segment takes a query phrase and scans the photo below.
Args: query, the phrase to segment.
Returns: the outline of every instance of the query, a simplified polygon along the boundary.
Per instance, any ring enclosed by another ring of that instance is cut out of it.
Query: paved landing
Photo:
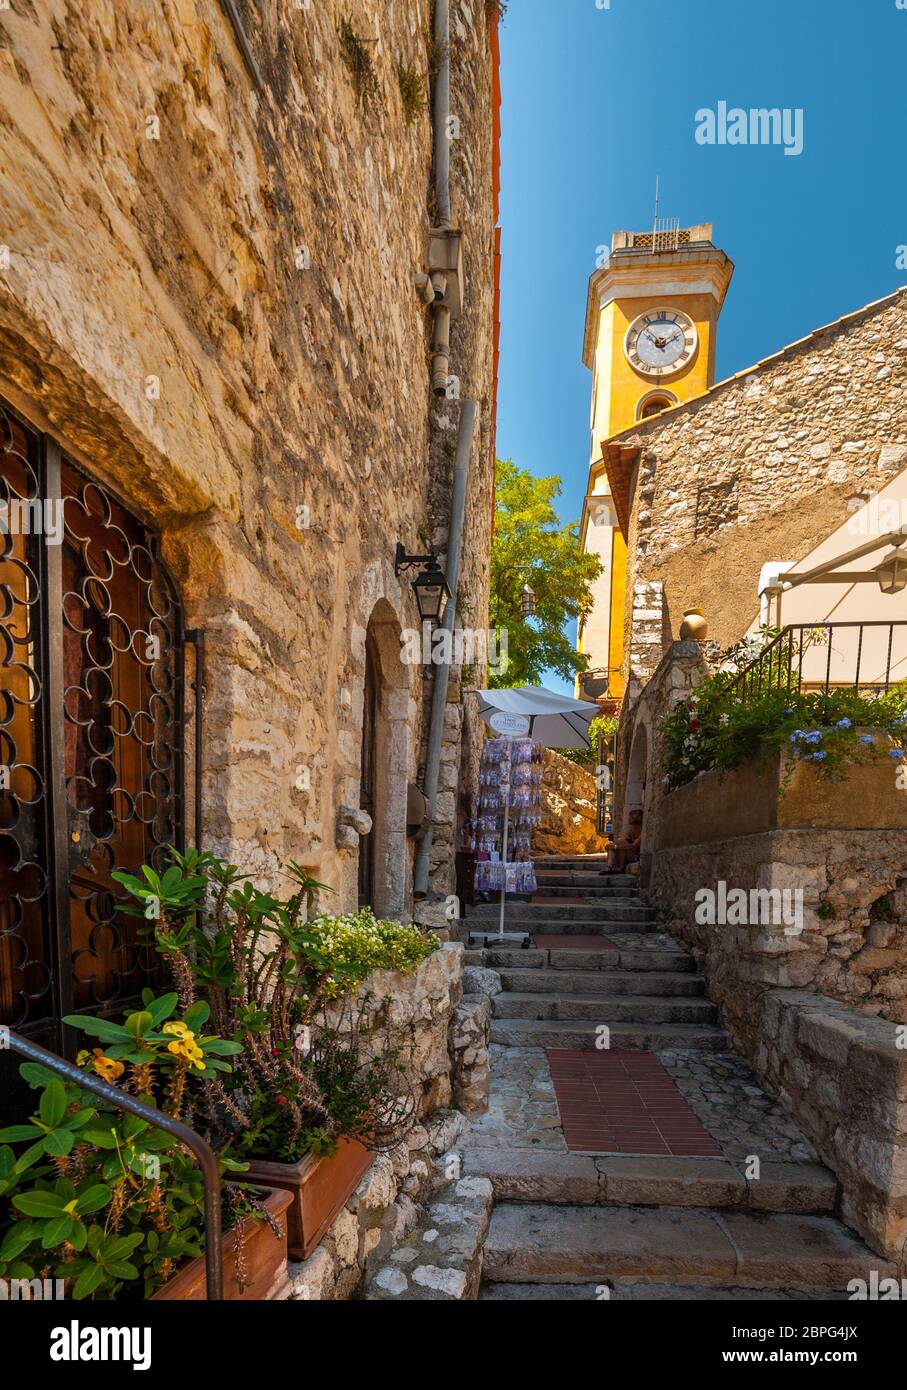
[[[653,1051],[589,1051],[550,1049],[547,1056],[567,1148],[571,1151],[697,1157],[722,1157],[722,1150],[714,1138],[708,1133]]]

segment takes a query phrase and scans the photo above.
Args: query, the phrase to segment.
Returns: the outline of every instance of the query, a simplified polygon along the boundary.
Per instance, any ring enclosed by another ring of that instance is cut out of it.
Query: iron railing
[[[899,681],[907,678],[907,621],[838,622],[789,625],[763,649],[759,656],[728,682],[727,693],[735,695],[743,704],[770,691],[793,693],[850,688],[870,694],[882,694]],[[898,668],[902,674],[892,676]]]
[[[44,1066],[66,1080],[99,1096],[119,1109],[136,1115],[149,1124],[170,1134],[191,1150],[198,1161],[204,1184],[206,1296],[211,1301],[223,1300],[223,1282],[220,1174],[216,1155],[208,1143],[193,1130],[179,1121],[146,1104],[117,1087],[101,1080],[35,1043],[18,1035],[11,1030],[0,1030],[4,1044],[21,1055]]]

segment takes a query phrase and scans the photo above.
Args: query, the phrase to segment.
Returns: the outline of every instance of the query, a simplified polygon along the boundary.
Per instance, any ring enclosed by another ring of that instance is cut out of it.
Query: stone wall
[[[853,768],[844,783],[831,783],[800,762],[783,798],[778,794],[784,766],[777,756],[761,772],[754,762],[726,774],[706,773],[663,798],[659,813],[649,895],[663,913],[667,926],[694,949],[709,982],[709,988],[736,1043],[751,1055],[760,1041],[763,992],[773,987],[808,989],[894,1023],[907,1023],[907,805],[889,765]],[[696,893],[722,881],[730,888],[802,892],[802,930],[784,924],[710,925],[695,922]]]
[[[786,758],[775,755],[724,774],[705,773],[659,800],[647,897],[660,908],[666,928],[692,948],[724,1025],[771,1094],[780,1099],[841,1181],[844,1216],[879,1253],[898,1256],[907,1234],[907,809],[890,765],[852,767],[845,782],[833,784],[799,762],[782,797]],[[728,909],[725,923],[702,920],[700,893],[707,888],[718,897],[720,884],[746,894],[743,923]],[[773,909],[764,908],[752,892],[777,893]]]
[[[606,841],[596,832],[597,798],[595,773],[546,748],[543,754],[542,818],[538,827],[533,831],[533,855],[569,855],[601,852]]]
[[[203,786],[206,844],[272,884],[283,861],[294,857],[339,889],[341,907],[355,903],[358,851],[348,812],[358,809],[366,639],[370,626],[380,649],[382,763],[392,775],[383,815],[380,911],[406,912],[412,849],[405,836],[405,781],[417,778],[429,671],[400,661],[400,633],[419,622],[408,575],[394,576],[394,545],[444,551],[460,403],[430,394],[431,312],[414,291],[414,276],[426,268],[431,202],[432,129],[427,101],[408,120],[401,101],[397,67],[409,67],[428,88],[432,65],[430,0],[324,0],[302,7],[289,0],[238,4],[264,84],[256,89],[219,0],[141,0],[125,5],[50,0],[0,11],[3,241],[11,267],[0,276],[0,393],[156,529],[185,603],[187,625],[206,631],[208,661]],[[493,469],[494,147],[491,12],[480,0],[453,0],[451,50],[453,109],[459,124],[451,149],[454,222],[464,228],[464,313],[453,325],[451,371],[480,408],[467,500],[461,587],[463,623],[485,624]],[[461,753],[460,682],[453,681],[449,711],[435,884],[448,890]],[[338,31],[348,18],[375,74],[370,95],[358,88]]]
[[[760,567],[768,561],[799,558],[848,517],[848,499],[882,488],[907,462],[907,292],[901,292],[825,328],[661,418],[640,424],[618,436],[621,444],[641,451],[633,480],[628,538],[626,643],[627,667],[646,678],[658,663],[658,643],[677,633],[685,608],[701,605],[711,634],[723,647],[738,640],[757,614]]]
[[[319,1246],[306,1261],[290,1263],[290,1298],[329,1301],[350,1298],[368,1275],[376,1271],[399,1240],[417,1226],[421,1204],[459,1173],[457,1157],[446,1158],[466,1124],[464,1113],[487,1109],[490,1078],[489,1058],[490,1003],[487,993],[463,992],[472,983],[464,974],[464,949],[459,943],[445,943],[412,974],[374,970],[362,987],[359,998],[368,997],[372,1025],[387,1023],[405,1058],[405,1067],[418,1101],[417,1119],[400,1145],[378,1155]]]
[[[755,1071],[768,1089],[782,1100],[839,1180],[842,1192],[842,1218],[882,1254],[901,1261],[907,1232],[907,1048],[888,1024],[864,1016],[848,1005],[797,990],[774,990],[764,995],[759,1042],[751,1058]]]

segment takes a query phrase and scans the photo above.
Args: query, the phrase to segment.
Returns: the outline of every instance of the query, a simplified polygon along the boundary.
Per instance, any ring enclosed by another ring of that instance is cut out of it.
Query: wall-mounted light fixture
[[[903,591],[907,585],[907,552],[894,548],[876,568],[875,572],[877,576],[881,592],[887,594],[895,594]]]
[[[421,619],[439,624],[443,619],[446,607],[451,595],[447,581],[435,555],[408,555],[402,543],[397,542],[394,569],[397,576],[403,571],[419,566],[420,572],[413,581],[412,585]]]
[[[523,587],[520,594],[520,613],[523,620],[536,613],[536,594],[527,581]]]

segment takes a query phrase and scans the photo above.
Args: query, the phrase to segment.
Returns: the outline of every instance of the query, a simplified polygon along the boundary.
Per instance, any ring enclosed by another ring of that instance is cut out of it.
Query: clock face
[[[672,309],[653,309],[637,318],[627,331],[625,347],[627,358],[636,371],[648,377],[657,378],[675,373],[688,365],[696,352],[697,332],[692,320],[683,312]]]

